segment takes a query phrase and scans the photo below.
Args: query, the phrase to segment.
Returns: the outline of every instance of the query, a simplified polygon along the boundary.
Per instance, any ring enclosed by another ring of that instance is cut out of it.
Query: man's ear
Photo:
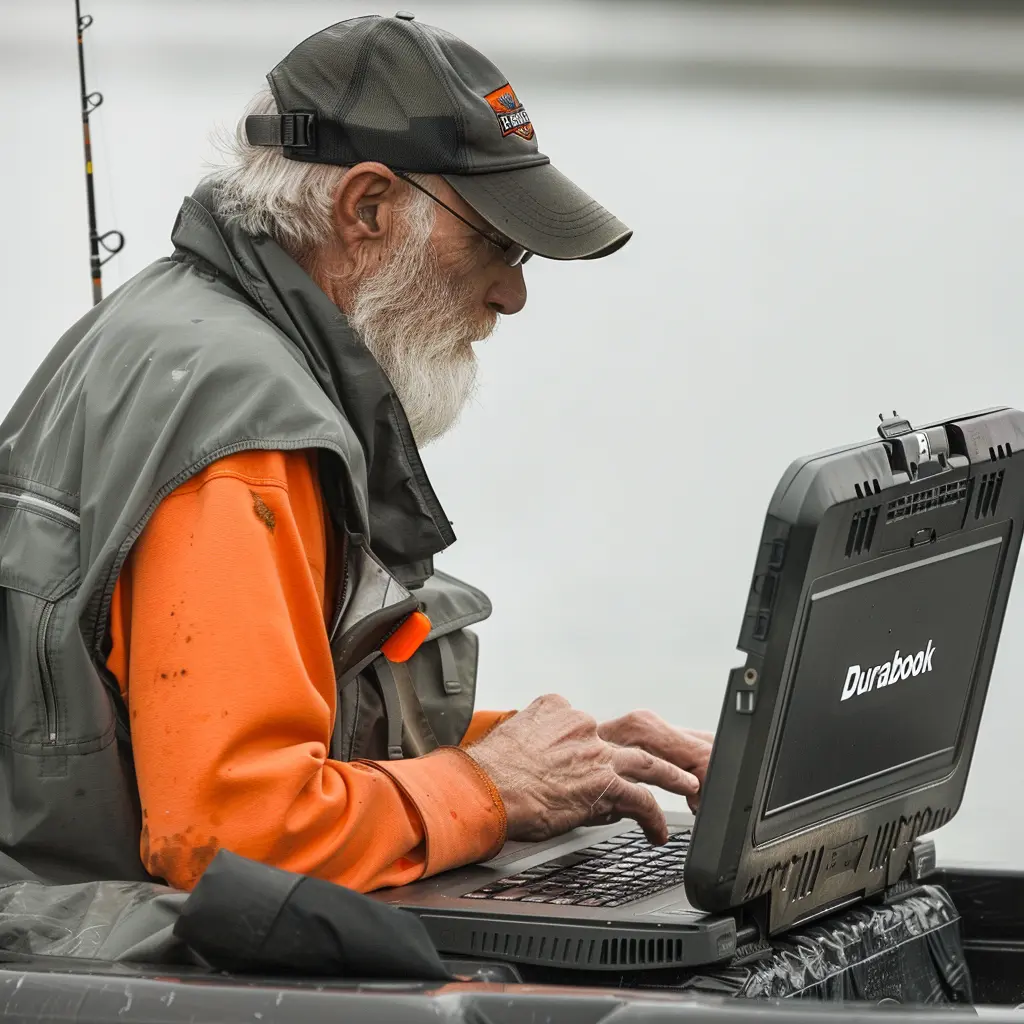
[[[335,192],[333,218],[338,238],[352,259],[380,259],[393,234],[395,226],[395,210],[406,186],[389,168],[380,163],[366,162],[355,165],[345,173]]]
[[[377,204],[363,204],[358,207],[358,217],[374,231],[379,231],[379,224],[377,218]]]

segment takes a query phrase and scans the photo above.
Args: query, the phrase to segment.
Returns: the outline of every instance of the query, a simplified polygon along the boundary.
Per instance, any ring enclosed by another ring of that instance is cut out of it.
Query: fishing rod
[[[94,306],[102,300],[102,266],[124,247],[124,236],[120,231],[112,230],[100,235],[97,230],[93,177],[92,149],[89,122],[90,116],[104,101],[100,92],[87,93],[84,61],[83,34],[93,23],[93,17],[89,15],[81,16],[80,0],[75,0],[79,68],[82,114],[86,182],[88,208],[90,249],[90,265]],[[100,247],[108,254],[101,259]]]

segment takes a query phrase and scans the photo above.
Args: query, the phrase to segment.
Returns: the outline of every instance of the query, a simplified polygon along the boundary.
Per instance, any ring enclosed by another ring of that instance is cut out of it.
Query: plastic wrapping
[[[220,850],[191,894],[153,883],[114,881],[53,885],[28,880],[0,886],[0,952],[110,962],[139,962],[149,965],[189,965],[248,974],[294,974],[357,979],[384,977],[405,981],[453,979],[456,972],[492,980],[518,976],[488,965],[448,967],[441,961],[422,923],[413,915],[337,885],[275,868]]]
[[[734,996],[740,998],[802,998],[826,1001],[855,1000],[909,1004],[971,1004],[972,991],[961,938],[959,914],[944,889],[930,885],[887,905],[863,904],[778,938],[747,962],[695,975],[678,986],[682,991]]]
[[[101,960],[143,960],[153,962],[187,962],[189,956],[182,943],[173,936],[173,928],[188,894],[153,883],[104,881],[51,886],[40,882],[16,882],[0,887],[0,950],[26,954],[77,957]]]

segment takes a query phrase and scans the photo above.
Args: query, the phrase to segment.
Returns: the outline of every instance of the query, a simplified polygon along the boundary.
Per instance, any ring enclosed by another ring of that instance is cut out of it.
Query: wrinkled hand
[[[714,737],[710,732],[674,728],[651,711],[639,710],[601,724],[598,729],[599,735],[608,742],[642,749],[696,777],[702,789],[704,783]],[[689,807],[695,814],[700,800],[700,789],[687,797]]]
[[[581,825],[609,824],[627,817],[636,820],[652,843],[663,844],[668,836],[665,815],[644,783],[693,799],[699,791],[699,776],[674,762],[689,759],[696,768],[706,767],[710,745],[703,734],[677,732],[647,713],[636,713],[599,727],[594,718],[574,708],[561,696],[547,695],[537,699],[467,750],[496,785],[506,808],[509,840],[537,841],[559,835]]]

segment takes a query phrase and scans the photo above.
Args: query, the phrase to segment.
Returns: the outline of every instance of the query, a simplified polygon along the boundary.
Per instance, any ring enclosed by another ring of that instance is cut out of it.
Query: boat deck
[[[136,1024],[143,1021],[269,1024],[273,1022],[382,1021],[499,1024],[523,1021],[574,1024],[674,1021],[858,1020],[884,1011],[887,1020],[919,1020],[934,1013],[950,1024],[966,1019],[1017,1020],[1013,1007],[1024,1002],[1024,872],[941,869],[927,881],[945,887],[961,915],[963,941],[974,990],[975,1006],[923,1008],[824,1003],[811,1000],[756,1000],[686,995],[668,990],[595,985],[589,978],[584,987],[573,974],[541,984],[517,982],[515,971],[499,964],[459,965],[459,973],[483,967],[482,980],[443,984],[224,975],[189,966],[169,967],[36,956],[9,951],[0,953],[0,1019],[27,1021],[73,1021],[77,1024]]]

